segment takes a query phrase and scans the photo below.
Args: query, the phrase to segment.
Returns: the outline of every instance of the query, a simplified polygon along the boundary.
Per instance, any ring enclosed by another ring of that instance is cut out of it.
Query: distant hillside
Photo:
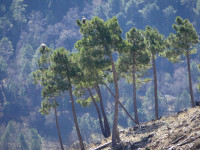
[[[191,150],[195,150],[200,149],[200,107],[194,107],[196,108],[184,109],[177,113],[171,116],[163,117],[158,120],[148,122],[140,124],[140,126],[136,127],[131,127],[120,131],[121,143],[121,147],[118,149],[133,150],[138,149],[143,150],[147,150],[151,149],[158,150],[164,149],[173,150],[182,149],[186,150],[190,149]],[[89,147],[90,150],[110,150],[111,138],[104,140],[97,144],[91,145]]]
[[[74,45],[77,41],[81,40],[83,36],[77,23],[84,16],[89,23],[95,16],[107,21],[116,16],[122,31],[122,39],[126,40],[126,33],[135,27],[143,32],[148,24],[166,37],[175,32],[172,26],[175,22],[175,18],[179,16],[190,21],[200,36],[200,0],[115,0],[0,0],[0,150],[16,150],[20,149],[31,150],[52,150],[59,149],[60,145],[58,136],[54,109],[47,115],[42,115],[39,111],[41,108],[41,103],[44,99],[41,94],[42,86],[33,84],[33,72],[40,68],[38,65],[38,60],[41,56],[40,52],[41,44],[43,43],[54,51],[63,47],[70,52],[79,54],[79,50]],[[100,89],[103,101],[103,105],[99,103],[99,98],[97,105],[105,107],[105,113],[101,113],[102,117],[99,117],[97,110],[88,91],[81,88],[74,89],[79,86],[73,85],[74,100],[80,103],[75,103],[77,118],[83,140],[85,144],[97,143],[89,148],[94,148],[99,146],[98,141],[102,141],[104,137],[101,131],[99,119],[107,116],[108,124],[112,131],[114,117],[115,99],[115,87],[113,83],[111,69],[99,70],[97,77],[102,76],[104,83],[108,81],[107,85],[100,84]],[[187,62],[184,56],[180,63],[174,64],[162,55],[157,55],[155,63],[157,68],[158,100],[159,116],[167,116],[176,113],[182,109],[191,107],[190,94],[188,79]],[[136,95],[138,112],[138,118],[139,122],[146,122],[155,118],[155,100],[153,68],[145,70],[136,74],[137,92],[133,94],[132,70],[126,72],[129,74],[117,72],[119,81],[119,99],[122,105],[133,118],[135,114],[133,95]],[[70,96],[67,92],[57,98],[59,106],[57,107],[58,119],[63,145],[65,150],[72,150],[68,148],[79,143],[74,124]],[[190,57],[194,99],[200,101],[200,91],[197,85],[200,85],[200,43],[194,47],[198,51]],[[100,46],[89,47],[96,49],[97,53],[86,51],[88,56],[80,60],[86,60],[87,64],[78,61],[77,56],[77,63],[84,68],[88,68],[88,72],[92,73],[88,77],[96,72],[96,68],[90,69],[89,66],[97,63],[99,67],[107,62],[100,61],[90,62],[91,58],[99,55]],[[119,106],[118,126],[124,129],[134,125],[134,121],[127,117],[127,113]],[[129,68],[122,65],[117,65],[122,51],[118,53],[114,52],[113,56],[116,65],[122,68]],[[147,124],[143,124],[134,131],[130,128],[130,134],[139,137],[135,132],[143,129]],[[98,98],[98,93],[95,88],[91,88],[93,95]],[[132,138],[132,145],[141,139]],[[102,55],[103,60],[110,57]],[[89,105],[84,108],[79,104]],[[154,135],[150,139],[152,140],[158,136]],[[75,94],[82,95],[80,99]],[[102,144],[111,140],[106,139]],[[152,45],[156,44],[153,39]],[[129,61],[125,61],[127,66]],[[146,77],[148,82],[144,82]],[[144,147],[151,147],[147,145]],[[104,79],[105,76],[109,77]]]

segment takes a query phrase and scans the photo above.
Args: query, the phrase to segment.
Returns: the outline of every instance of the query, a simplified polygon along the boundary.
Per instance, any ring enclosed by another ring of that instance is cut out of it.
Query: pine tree
[[[158,96],[157,92],[158,94],[157,83],[157,75],[155,60],[157,55],[165,50],[164,40],[164,36],[157,31],[159,30],[152,28],[154,27],[147,26],[145,30],[145,32],[147,43],[147,48],[151,57],[152,65],[153,69],[154,81],[154,90],[155,106],[155,117],[157,120],[159,116],[158,111]]]
[[[5,131],[0,140],[0,149],[5,150],[6,150],[10,149],[9,144],[10,141],[11,143],[11,139],[12,135],[14,132],[13,122],[11,121],[10,120],[7,126]]]
[[[102,52],[97,49],[91,48],[84,49],[83,47],[78,47],[76,44],[78,51],[79,49],[79,53],[77,62],[79,62],[79,65],[83,76],[78,79],[80,79],[77,83],[79,89],[82,88],[82,89],[85,88],[88,92],[90,96],[91,101],[93,102],[95,107],[98,114],[100,126],[102,133],[106,138],[110,136],[110,128],[105,110],[103,103],[103,101],[99,84],[101,84],[105,77],[105,75],[102,70],[106,67],[110,65],[109,61],[102,57],[99,57],[99,55],[97,55],[96,56],[95,51],[101,54]],[[93,89],[92,91],[93,88],[96,92],[99,100],[100,105],[100,109],[99,108],[94,97],[92,93]],[[103,119],[103,121],[101,117],[101,113],[102,113]]]
[[[33,75],[35,82],[33,83],[40,83],[43,87],[42,92],[42,96],[44,99],[41,105],[42,107],[40,111],[43,115],[48,115],[50,110],[54,108],[54,112],[56,121],[57,130],[60,144],[62,150],[64,150],[64,149],[61,136],[58,120],[56,106],[57,108],[58,104],[56,101],[55,97],[58,96],[59,96],[60,92],[57,88],[59,86],[59,82],[55,82],[57,81],[55,76],[54,76],[53,72],[50,67],[50,57],[52,52],[53,51],[44,45],[41,46],[44,46],[40,48],[41,57],[40,58],[38,61],[39,69],[33,73]]]
[[[56,49],[53,53],[51,57],[51,64],[52,62],[51,68],[54,74],[55,79],[56,77],[56,83],[57,81],[58,85],[55,89],[63,93],[68,92],[69,92],[71,102],[72,106],[73,117],[80,145],[80,149],[83,150],[85,149],[84,146],[81,134],[78,123],[75,107],[72,88],[73,82],[78,76],[79,72],[80,72],[77,64],[75,61],[74,55],[65,49],[63,48],[59,48],[61,49]]]
[[[29,150],[29,147],[26,140],[25,139],[24,135],[21,133],[18,138],[19,144],[19,146],[20,150]]]
[[[86,50],[92,48],[94,49],[93,53],[98,56],[104,58],[102,62],[103,63],[109,60],[109,61],[111,65],[113,77],[115,88],[115,98],[114,119],[113,123],[112,140],[112,146],[115,147],[119,141],[120,141],[117,127],[118,123],[118,114],[119,94],[118,80],[115,63],[112,54],[121,50],[122,42],[123,41],[121,35],[122,32],[119,25],[116,16],[111,19],[105,22],[97,17],[95,17],[90,21],[86,21],[85,25],[80,23],[82,22],[78,21],[77,22],[77,23],[80,27],[80,31],[83,36],[81,40],[76,43],[77,47],[82,47]]]
[[[23,3],[25,1],[23,0],[13,0],[13,1],[10,8],[12,11],[13,12],[13,16],[14,20],[16,20],[19,24],[20,22],[21,32],[22,30],[22,23],[25,23],[27,20],[25,14],[25,10],[26,12],[25,8],[28,6]]]
[[[124,73],[129,76],[132,76],[133,92],[133,99],[135,119],[135,123],[137,124],[139,123],[138,116],[137,106],[136,91],[136,77],[137,73],[142,72],[142,69],[145,68],[149,62],[149,57],[146,50],[146,45],[144,33],[140,30],[139,30],[134,27],[130,30],[130,31],[126,33],[126,37],[128,42],[127,45],[127,50],[123,51],[119,59],[119,63],[118,67],[121,72]]]
[[[31,144],[31,150],[41,150],[41,139],[40,135],[39,135],[37,130],[35,129],[31,129],[31,141],[30,146]]]
[[[84,107],[89,106],[93,103],[97,112],[98,115],[100,128],[103,135],[106,138],[110,136],[110,128],[108,122],[107,117],[105,113],[105,111],[103,114],[104,108],[103,104],[99,105],[101,106],[101,110],[99,108],[97,101],[101,103],[103,103],[102,100],[103,102],[102,97],[100,100],[99,96],[98,98],[99,94],[94,95],[93,92],[95,88],[94,86],[95,86],[96,81],[91,81],[91,79],[93,75],[91,74],[84,74],[85,78],[80,79],[79,83],[78,84],[76,83],[75,96],[80,98],[77,101],[78,103]],[[89,93],[89,97],[87,98],[83,98],[81,97],[86,97],[87,94],[88,96],[87,92]],[[102,111],[103,117],[103,119],[102,120],[101,113]],[[84,79],[89,79],[90,81],[87,80],[87,81]],[[101,93],[100,90],[99,93]],[[91,83],[92,82],[94,83]]]
[[[178,16],[175,21],[177,23],[172,25],[173,28],[176,32],[176,34],[170,34],[170,35],[167,40],[168,49],[167,50],[165,53],[165,56],[169,58],[170,61],[175,62],[178,60],[180,60],[182,55],[186,56],[188,72],[188,75],[189,87],[190,90],[191,104],[193,108],[195,105],[193,93],[192,84],[191,72],[190,65],[190,55],[196,52],[196,48],[195,50],[194,47],[198,42],[199,44],[199,37],[195,29],[188,19],[183,20],[182,18]]]

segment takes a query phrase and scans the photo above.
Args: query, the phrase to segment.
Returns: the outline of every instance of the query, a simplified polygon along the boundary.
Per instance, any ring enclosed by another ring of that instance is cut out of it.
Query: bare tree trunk
[[[156,68],[154,54],[152,54],[153,67],[154,81],[154,90],[155,104],[155,116],[157,120],[158,118],[158,103],[157,88],[157,81]]]
[[[109,137],[111,133],[110,131],[110,127],[108,121],[104,108],[102,97],[99,85],[97,83],[96,88],[96,90],[99,98],[100,100],[100,105],[104,120],[104,127],[106,134],[107,137]]]
[[[120,138],[119,137],[117,125],[118,125],[118,112],[119,96],[119,91],[117,77],[117,73],[115,67],[114,61],[113,60],[112,55],[110,55],[110,59],[112,67],[113,76],[115,87],[115,101],[114,116],[113,126],[112,135],[112,147],[114,147],[118,145],[116,144],[120,142]]]
[[[120,101],[119,100],[119,104],[126,113],[129,118],[136,124],[136,122],[128,112],[125,107],[124,107]],[[108,86],[104,83],[103,82],[104,85],[108,90],[115,99],[115,96]]]
[[[98,115],[100,127],[101,129],[101,131],[104,137],[107,138],[106,135],[105,131],[102,120],[100,111],[98,106],[94,98],[90,89],[88,88],[87,88],[90,95],[92,99],[92,101],[94,104]]]
[[[60,144],[62,150],[64,150],[64,149],[63,145],[60,131],[59,124],[58,120],[56,107],[54,107],[54,112],[56,120],[56,123],[58,135]],[[55,103],[55,97],[54,99],[54,105]]]
[[[72,87],[70,87],[69,90],[70,97],[72,106],[73,117],[74,121],[77,134],[78,137],[81,150],[85,150],[82,138],[79,127],[77,118],[76,113],[74,101],[72,91]],[[69,82],[70,84],[70,78],[68,78]]]
[[[195,107],[194,96],[193,95],[192,82],[191,75],[190,62],[189,50],[187,48],[187,62],[188,70],[189,84],[190,94],[192,107]]]
[[[5,94],[3,90],[3,86],[1,82],[0,86],[3,98],[3,104],[2,107],[7,101]]]
[[[135,120],[136,124],[139,124],[138,117],[137,105],[136,92],[136,85],[135,70],[135,56],[133,53],[133,62],[132,71],[133,85],[133,100],[134,110]]]

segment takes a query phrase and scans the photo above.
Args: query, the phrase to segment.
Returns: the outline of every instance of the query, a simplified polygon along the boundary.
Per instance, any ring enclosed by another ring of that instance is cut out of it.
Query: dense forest
[[[80,145],[84,150],[83,145],[97,142],[104,138],[112,135],[113,147],[119,140],[117,132],[121,129],[164,116],[172,114],[182,109],[195,106],[195,101],[200,99],[200,94],[198,88],[200,72],[198,67],[200,54],[199,39],[200,31],[199,27],[200,21],[200,0],[97,0],[19,0],[1,0],[0,5],[0,150],[15,149],[33,150],[50,149],[72,149]]]

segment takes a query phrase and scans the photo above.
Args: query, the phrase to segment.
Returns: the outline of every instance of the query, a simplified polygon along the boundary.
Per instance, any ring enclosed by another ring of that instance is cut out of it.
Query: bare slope
[[[120,131],[121,143],[121,147],[118,149],[132,150],[136,149],[145,150],[151,149],[158,150],[164,149],[175,150],[181,149],[188,150],[186,149],[195,150],[200,149],[200,107],[196,107],[194,108],[193,108],[182,110],[172,116],[163,117],[158,120],[153,121],[140,124],[141,125],[137,127],[133,127],[126,129]],[[94,145],[90,146],[90,150],[99,150],[101,149],[106,150],[110,150],[111,140],[110,138],[104,140],[99,144]]]

